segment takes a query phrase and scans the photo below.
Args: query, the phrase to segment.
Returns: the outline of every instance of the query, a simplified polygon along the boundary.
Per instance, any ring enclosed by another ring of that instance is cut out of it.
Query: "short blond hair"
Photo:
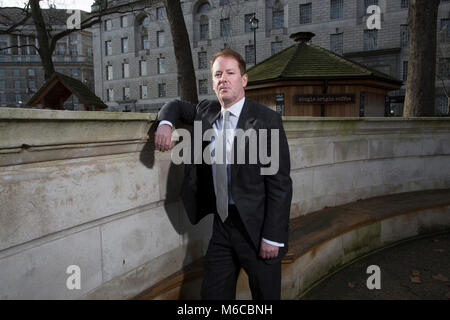
[[[238,63],[241,74],[243,76],[246,72],[246,65],[245,61],[241,55],[237,52],[231,49],[227,48],[225,48],[215,54],[213,58],[211,59],[210,64],[210,68],[212,71],[213,65],[216,59],[222,56],[234,58]]]

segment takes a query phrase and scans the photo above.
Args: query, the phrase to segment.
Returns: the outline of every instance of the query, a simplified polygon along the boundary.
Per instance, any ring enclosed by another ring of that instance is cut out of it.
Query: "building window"
[[[401,8],[408,8],[409,6],[409,0],[401,0]]]
[[[22,98],[20,94],[16,94],[15,97],[15,102],[18,103],[22,101]]]
[[[5,80],[0,80],[0,90],[5,90]]]
[[[105,41],[105,55],[108,56],[112,55],[112,44],[111,40],[107,40],[109,41]]]
[[[159,83],[158,86],[158,97],[165,97],[166,95],[166,84],[164,83]]]
[[[439,59],[438,70],[438,77],[441,79],[447,80],[450,79],[450,58],[441,58]]]
[[[283,28],[284,26],[284,10],[282,9],[274,9],[272,12],[272,29],[276,29]]]
[[[127,27],[128,27],[128,21],[127,16],[121,16],[120,20],[121,22],[121,26],[122,28]]]
[[[246,63],[253,64],[254,62],[254,46],[252,45],[249,45],[245,46],[245,59]]]
[[[222,37],[226,37],[231,35],[230,23],[230,19],[229,18],[225,18],[220,20],[220,36]]]
[[[206,79],[202,79],[198,81],[199,87],[199,94],[202,95],[207,95],[208,93],[208,80]]]
[[[28,69],[27,72],[28,72],[28,76],[33,77],[35,76],[35,70],[33,69]],[[1,77],[1,73],[0,75]]]
[[[271,42],[271,55],[274,55],[281,51],[282,51],[282,41],[277,41],[275,42]]]
[[[377,41],[378,31],[377,29],[374,29],[370,30],[364,30],[364,51],[376,50],[377,48]]]
[[[74,45],[71,45],[71,55],[73,56],[77,56],[78,54],[78,50],[76,49],[78,49],[76,44],[72,44]]]
[[[112,20],[110,19],[106,20],[105,19],[104,27],[105,25],[104,29],[105,31],[109,31],[112,30]]]
[[[123,100],[129,100],[130,98],[130,88],[128,87],[124,87],[123,90]]]
[[[5,69],[0,69],[0,77],[5,77]],[[28,69],[31,70],[33,69]]]
[[[141,85],[140,88],[140,98],[143,99],[147,99],[148,95],[147,94],[147,86],[145,85]]]
[[[439,115],[448,115],[449,113],[449,98],[446,96],[437,96],[436,99],[436,113]]]
[[[198,52],[198,69],[206,69],[208,68],[207,53],[208,52],[203,51],[202,52]]]
[[[444,42],[450,42],[450,19],[441,19],[440,22],[441,22],[440,25],[441,41]]]
[[[121,45],[122,53],[127,53],[128,51],[128,38],[122,38],[121,41]]]
[[[141,37],[141,41],[142,49],[145,50],[151,49],[150,48],[150,43],[148,37],[148,35],[142,35]]]
[[[158,74],[162,74],[166,73],[165,64],[165,58],[161,57],[157,59],[158,64],[158,68],[157,72]]]
[[[330,50],[336,53],[337,54],[342,55],[343,53],[343,33],[338,33],[340,34],[331,34],[330,37]]]
[[[107,101],[109,102],[114,101],[114,89],[112,88],[108,88],[107,91]]]
[[[74,77],[78,77],[79,73],[78,75],[78,70],[79,69],[75,68],[73,69],[72,70],[72,76]]]
[[[15,68],[14,70],[13,68],[13,76],[15,77],[19,77],[20,75],[20,69]]]
[[[129,63],[123,63],[122,66],[122,74],[123,78],[129,78]]]
[[[5,41],[0,41],[0,55],[5,55],[9,54],[9,49],[3,49],[1,48],[6,48],[8,47],[8,43]]]
[[[402,78],[405,82],[407,80],[408,70],[408,61],[403,61],[403,71]]]
[[[156,10],[156,16],[157,20],[163,20],[165,17],[165,12],[164,7],[158,7]]]
[[[400,28],[400,37],[401,47],[408,47],[409,40],[408,31],[408,25],[401,25]]]
[[[106,80],[113,80],[113,67],[112,65],[108,65],[107,67],[106,65]]]
[[[330,19],[332,20],[341,19],[343,18],[344,6],[344,0],[331,0],[330,5]]]
[[[205,16],[201,16],[200,21],[200,40],[204,40],[209,39],[209,19]]]
[[[143,60],[139,61],[140,76],[147,76],[147,62]]]
[[[56,54],[59,55],[65,55],[66,47],[66,45],[62,44],[58,44],[57,49],[57,50]]]
[[[305,24],[312,23],[312,3],[307,3],[309,4],[301,4],[300,7],[300,24]]]
[[[14,88],[16,89],[20,89],[21,87],[21,81],[19,80],[14,80]]]
[[[157,47],[163,47],[165,43],[165,35],[164,31],[157,31]]]
[[[31,89],[36,89],[36,87],[35,80],[29,80],[28,83],[28,87]]]

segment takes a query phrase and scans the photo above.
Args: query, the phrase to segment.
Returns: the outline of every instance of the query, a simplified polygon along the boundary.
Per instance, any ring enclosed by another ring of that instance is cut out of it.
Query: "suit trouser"
[[[259,255],[259,251],[254,246],[239,216],[239,214],[235,206],[230,205],[229,210],[229,215],[224,223],[216,214],[214,218],[213,232],[205,258],[204,277],[202,285],[202,299],[214,299],[233,300],[236,296],[236,285],[238,276],[241,268],[244,268],[249,278],[249,284],[253,299],[257,300],[268,299],[280,299],[281,283],[281,260],[271,264],[266,263]]]

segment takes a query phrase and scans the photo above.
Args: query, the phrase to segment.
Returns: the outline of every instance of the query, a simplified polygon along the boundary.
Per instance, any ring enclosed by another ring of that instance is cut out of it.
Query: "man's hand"
[[[172,140],[172,128],[171,126],[167,124],[162,124],[164,125],[159,126],[155,134],[155,147],[156,149],[164,152],[169,150],[172,149],[172,148],[174,144]]]
[[[274,258],[278,256],[279,247],[269,244],[262,240],[261,241],[260,252],[260,256],[264,259],[270,259]]]

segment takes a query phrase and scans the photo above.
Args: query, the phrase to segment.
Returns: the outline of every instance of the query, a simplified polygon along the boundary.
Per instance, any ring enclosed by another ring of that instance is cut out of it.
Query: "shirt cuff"
[[[284,243],[280,243],[268,240],[264,238],[262,238],[263,241],[271,245],[279,247],[284,247]]]
[[[173,125],[170,121],[164,120],[163,120],[158,124],[158,128],[162,125],[167,124],[171,126],[173,129]]]

